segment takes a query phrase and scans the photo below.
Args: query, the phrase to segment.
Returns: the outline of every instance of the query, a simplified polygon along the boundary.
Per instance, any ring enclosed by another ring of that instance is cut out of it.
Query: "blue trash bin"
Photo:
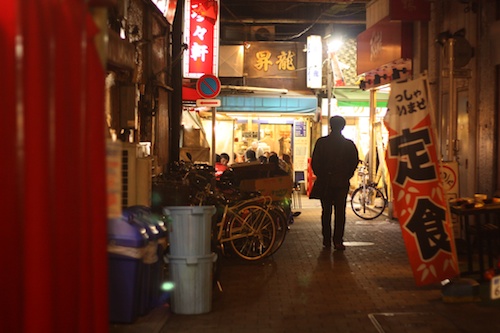
[[[142,288],[139,303],[139,315],[146,315],[152,308],[153,299],[152,290],[154,289],[155,275],[155,270],[158,263],[158,239],[160,234],[153,222],[152,224],[151,210],[145,206],[131,206],[124,210],[130,217],[131,222],[145,229],[148,236],[148,242],[145,248],[144,254],[142,262],[144,267]]]
[[[162,261],[158,254],[159,252],[160,242],[165,232],[159,229],[158,225],[155,222],[150,208],[145,206],[138,206],[127,207],[126,211],[130,213],[132,221],[141,227],[145,228],[149,241],[146,247],[143,259],[144,270],[143,281],[140,303],[139,314],[144,316],[158,304],[160,285],[160,269]]]
[[[144,269],[143,258],[149,237],[145,229],[136,224],[131,222],[130,216],[122,214],[120,218],[108,219],[108,227],[109,295],[110,321],[114,323],[133,323],[138,316],[140,308],[140,298],[142,290]]]
[[[151,221],[156,227],[159,233],[158,236],[158,245],[157,252],[158,260],[154,267],[152,285],[152,306],[153,308],[164,305],[169,298],[165,298],[165,291],[162,290],[163,283],[167,281],[166,270],[166,265],[165,258],[167,250],[168,244],[168,238],[167,223],[168,217],[161,215],[153,213],[151,217]]]

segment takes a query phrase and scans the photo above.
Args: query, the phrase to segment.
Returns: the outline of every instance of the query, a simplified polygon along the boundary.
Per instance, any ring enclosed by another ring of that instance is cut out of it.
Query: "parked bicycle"
[[[256,260],[261,259],[269,255],[272,250],[276,240],[277,226],[271,214],[271,197],[257,196],[256,197],[241,201],[225,204],[221,220],[217,222],[214,232],[214,236],[223,253],[227,252],[224,245],[229,244],[234,253],[244,260]]]
[[[291,199],[285,197],[280,200],[274,200],[267,196],[262,196],[260,192],[239,191],[238,181],[232,173],[232,171],[227,170],[216,183],[217,185],[217,192],[224,196],[230,202],[230,206],[234,204],[245,205],[244,201],[253,196],[256,199],[260,198],[257,202],[258,205],[262,205],[269,213],[275,225],[275,231],[276,235],[274,243],[271,250],[261,257],[263,258],[274,254],[283,244],[290,228],[290,225],[293,224],[294,218],[300,215],[300,212],[292,212],[291,207]]]
[[[377,182],[370,182],[369,171],[367,164],[360,160],[360,165],[357,172],[360,180],[360,184],[358,188],[353,191],[351,195],[351,206],[353,211],[357,216],[366,220],[371,220],[380,216],[384,211],[387,205],[387,199],[381,190],[377,186]]]

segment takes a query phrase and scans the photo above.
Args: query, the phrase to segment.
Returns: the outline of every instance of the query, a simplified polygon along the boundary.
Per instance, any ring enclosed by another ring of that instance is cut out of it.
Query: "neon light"
[[[219,21],[219,9],[218,0],[187,0],[185,10],[185,30],[184,28],[185,43],[188,47],[184,56],[184,77],[189,78],[198,78],[205,74],[218,75]]]

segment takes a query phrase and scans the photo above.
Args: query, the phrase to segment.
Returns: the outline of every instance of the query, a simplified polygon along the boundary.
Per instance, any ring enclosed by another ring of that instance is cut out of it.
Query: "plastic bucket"
[[[170,206],[164,208],[164,214],[169,217],[168,226],[169,252],[172,257],[194,257],[207,256],[211,254],[211,237],[212,217],[216,211],[215,206]]]
[[[199,257],[176,257],[168,256],[170,278],[175,285],[171,294],[171,306],[172,312],[179,314],[200,314],[210,312],[212,307],[213,273],[213,264],[217,258],[217,254],[213,253],[211,255]]]

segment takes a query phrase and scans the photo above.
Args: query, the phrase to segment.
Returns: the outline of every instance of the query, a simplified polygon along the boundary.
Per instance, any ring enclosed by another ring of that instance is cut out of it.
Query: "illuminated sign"
[[[322,87],[322,41],[321,36],[316,35],[312,35],[307,37],[307,88],[317,89]]]
[[[297,44],[293,42],[253,42],[245,50],[245,71],[248,78],[295,78],[297,75]]]
[[[198,78],[205,74],[209,74],[218,75],[219,21],[219,9],[218,0],[187,0],[185,7],[184,36],[187,47],[184,56],[183,76],[187,78]]]

